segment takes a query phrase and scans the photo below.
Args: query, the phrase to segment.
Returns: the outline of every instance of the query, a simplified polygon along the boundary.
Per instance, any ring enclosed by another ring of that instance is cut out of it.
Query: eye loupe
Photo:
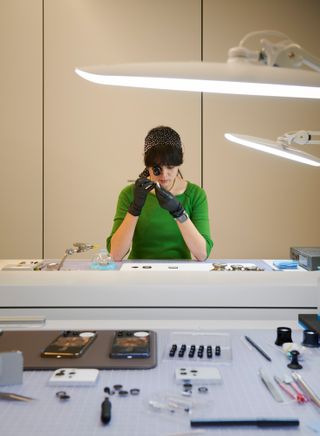
[[[161,173],[161,167],[158,165],[154,165],[152,168],[153,173],[155,176],[159,176]]]

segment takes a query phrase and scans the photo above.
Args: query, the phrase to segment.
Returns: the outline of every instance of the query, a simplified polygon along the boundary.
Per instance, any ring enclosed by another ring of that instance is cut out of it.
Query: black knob
[[[298,361],[298,357],[300,353],[296,350],[293,350],[290,352],[292,360],[291,361],[287,366],[291,369],[302,369],[302,367],[299,363]]]
[[[319,334],[316,332],[312,330],[304,330],[303,335],[303,340],[302,345],[306,346],[307,347],[313,347],[311,348],[319,347]]]
[[[291,328],[287,327],[278,327],[277,330],[277,337],[275,343],[276,345],[281,346],[285,343],[291,343],[293,342],[291,336]]]

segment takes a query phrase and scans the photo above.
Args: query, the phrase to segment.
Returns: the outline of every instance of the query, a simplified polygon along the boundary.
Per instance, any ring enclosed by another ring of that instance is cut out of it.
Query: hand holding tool
[[[154,188],[155,184],[155,183],[145,177],[141,177],[136,180],[134,188],[134,198],[128,209],[128,211],[131,215],[135,216],[139,216],[140,215],[149,191],[150,191]]]
[[[177,198],[158,184],[155,185],[156,195],[159,203],[161,207],[165,209],[175,218],[179,218],[185,212],[183,207],[181,203],[176,199]]]

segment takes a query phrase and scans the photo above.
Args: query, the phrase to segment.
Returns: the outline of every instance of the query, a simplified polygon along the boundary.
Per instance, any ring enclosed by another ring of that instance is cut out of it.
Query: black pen
[[[245,336],[245,338],[259,353],[269,361],[272,361],[271,357],[261,348],[250,338],[247,336]]]
[[[241,418],[237,419],[227,418],[218,418],[216,419],[194,419],[190,421],[191,427],[210,426],[218,427],[233,426],[254,426],[266,428],[269,427],[288,427],[299,426],[299,419],[295,418]]]
[[[101,421],[104,423],[102,424],[107,424],[110,422],[111,418],[111,402],[110,402],[108,397],[107,396],[103,402],[102,401],[101,408]]]

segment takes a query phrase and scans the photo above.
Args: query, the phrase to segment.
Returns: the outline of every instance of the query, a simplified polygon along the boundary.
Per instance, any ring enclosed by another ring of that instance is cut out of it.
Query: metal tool
[[[291,383],[287,384],[284,383],[279,377],[275,376],[274,375],[274,379],[282,390],[288,394],[292,399],[296,400],[299,404],[303,404],[306,400],[304,396],[302,394],[298,393],[296,393],[293,389],[291,390],[289,386],[291,386]]]
[[[267,374],[260,368],[259,370],[259,374],[261,379],[271,394],[275,401],[280,402],[284,402],[283,398],[274,385]]]
[[[81,242],[77,242],[73,243],[73,248],[70,248],[66,249],[65,253],[61,259],[56,269],[59,270],[61,269],[67,257],[75,253],[80,253],[85,252],[92,249],[96,247],[97,246],[93,244],[89,244]]]
[[[30,397],[29,397],[18,394],[6,392],[0,392],[0,399],[18,401],[30,401],[35,399]]]
[[[297,395],[297,401],[303,403],[308,401],[308,399],[304,394],[299,388],[297,384],[293,381],[290,375],[285,375],[283,379],[283,382],[288,385],[290,385]]]
[[[303,391],[307,393],[308,397],[318,406],[316,407],[320,407],[320,399],[314,392],[311,388],[303,379],[300,375],[294,372],[293,371],[292,376],[293,378],[303,390]]]

